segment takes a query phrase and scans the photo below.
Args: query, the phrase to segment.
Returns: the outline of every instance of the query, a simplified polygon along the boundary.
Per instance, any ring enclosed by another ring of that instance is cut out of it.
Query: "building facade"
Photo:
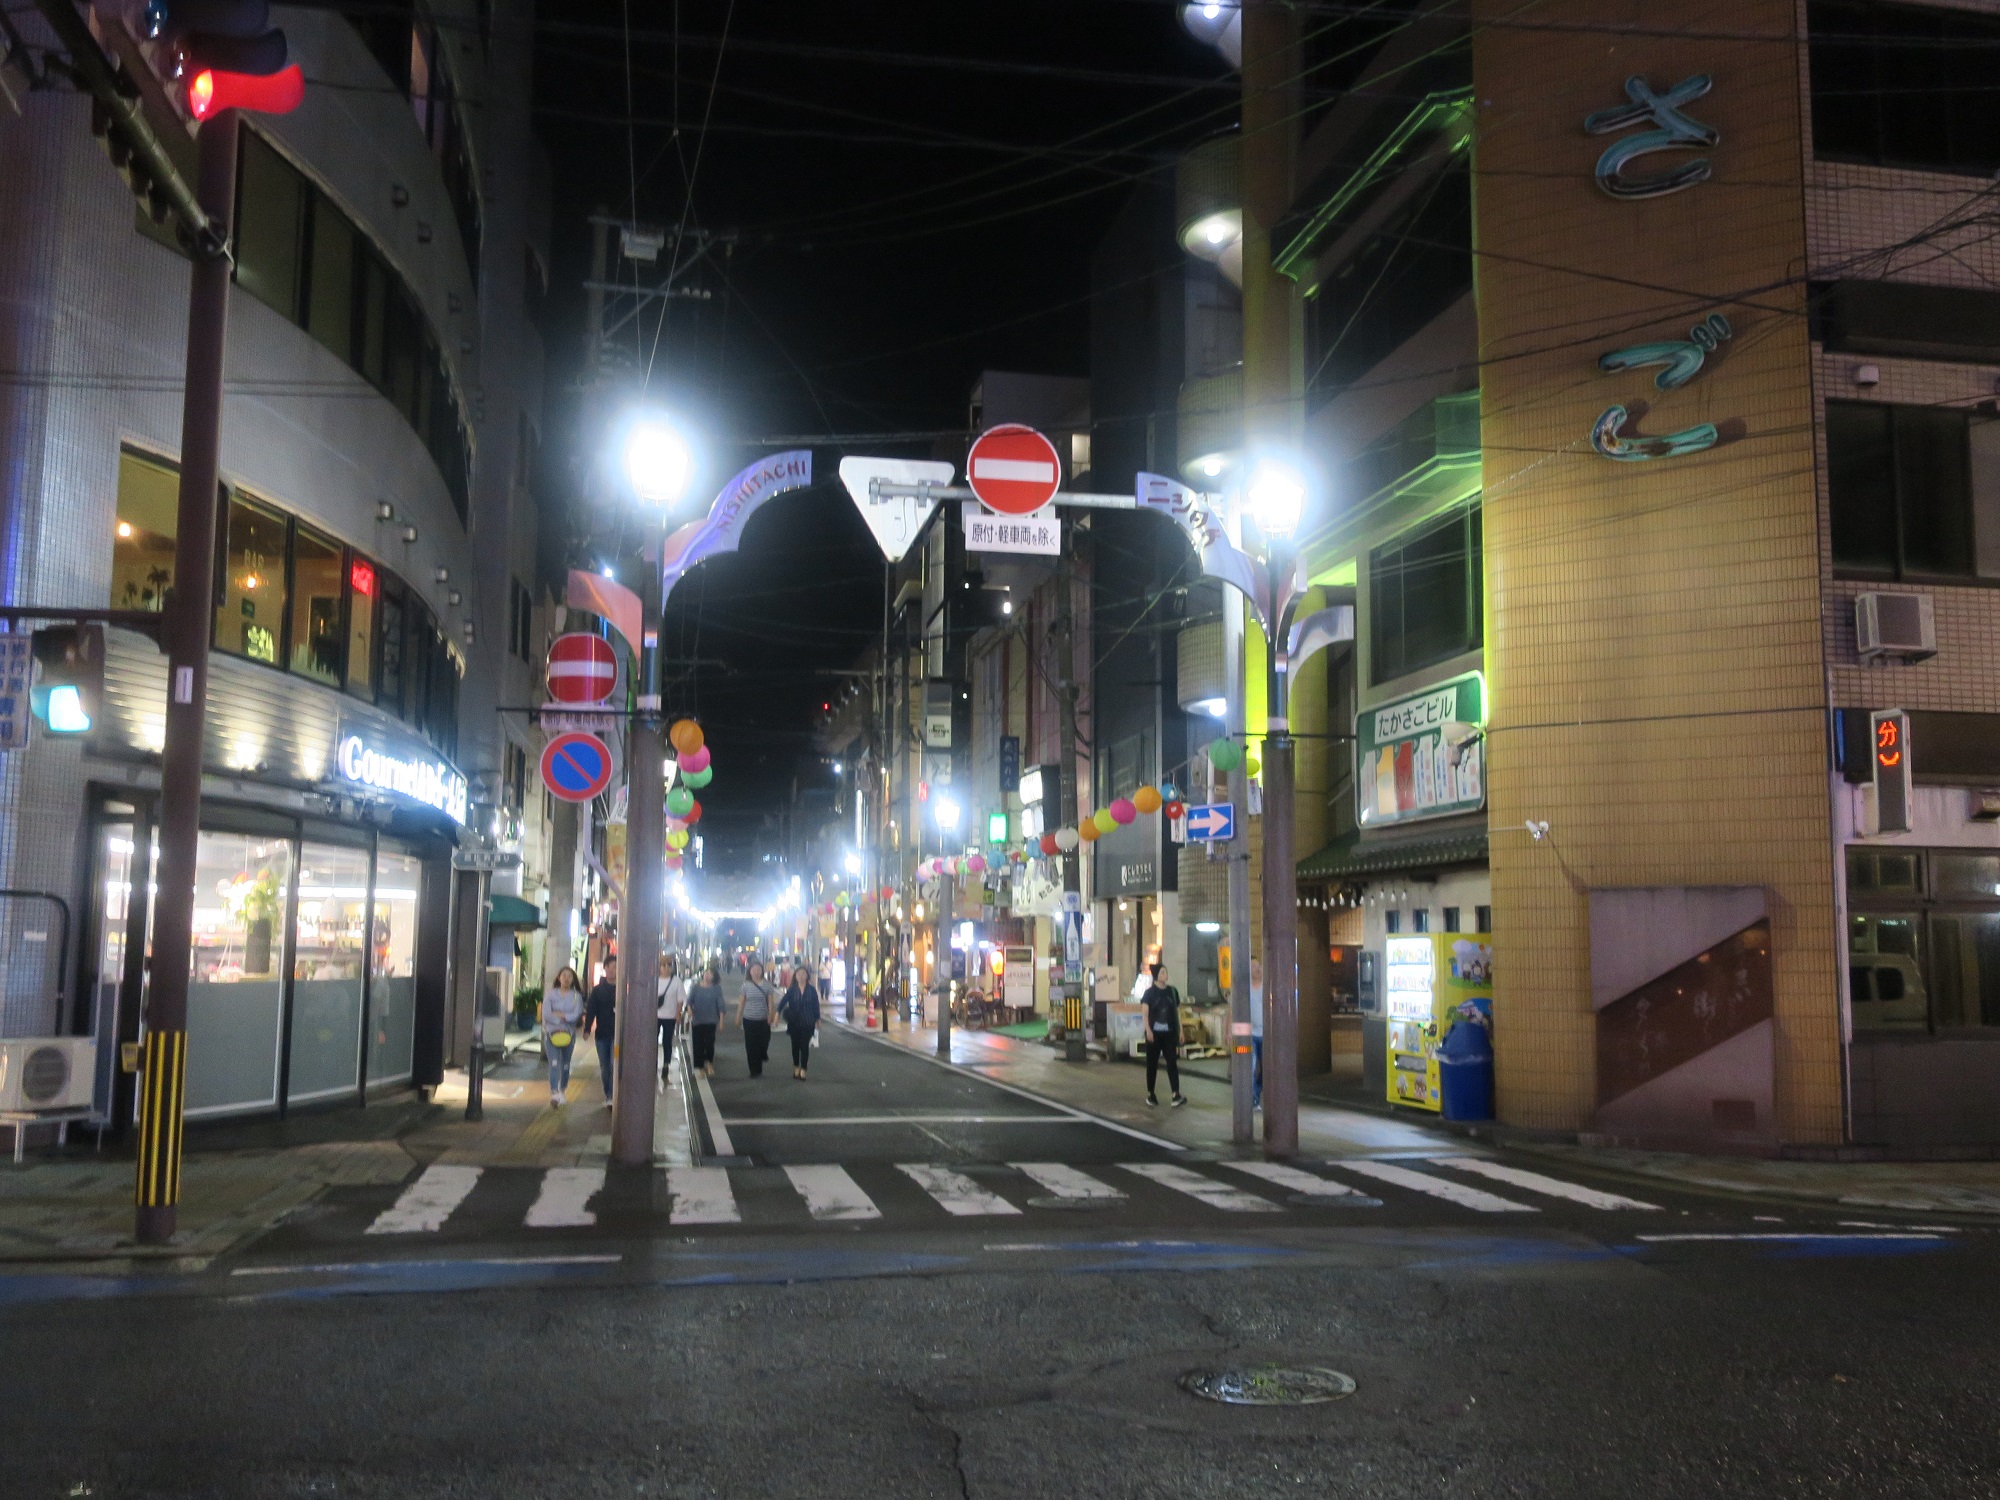
[[[289,47],[312,81],[296,113],[243,120],[222,431],[218,561],[189,1027],[188,1114],[194,1118],[363,1098],[372,1089],[434,1083],[464,1048],[492,934],[535,921],[514,910],[488,928],[489,871],[516,865],[526,784],[520,735],[500,730],[495,708],[527,701],[536,532],[531,474],[541,407],[541,352],[529,285],[546,263],[546,172],[528,131],[528,8],[379,7],[352,22],[335,12],[287,12]],[[0,585],[8,604],[157,610],[172,582],[188,268],[170,233],[150,222],[92,134],[90,101],[47,76],[0,125],[11,185],[0,202],[0,329],[15,376],[0,391],[7,553]],[[143,633],[109,631],[103,711],[86,735],[34,737],[0,766],[0,884],[63,897],[77,914],[70,949],[40,975],[11,964],[3,1024],[8,1034],[86,1033],[99,1040],[97,1106],[115,1122],[129,1117],[131,1090],[118,1053],[143,1027],[149,882],[166,690],[164,661]],[[3,915],[10,954],[47,923],[18,901]],[[108,48],[138,28],[138,6],[97,8]]]

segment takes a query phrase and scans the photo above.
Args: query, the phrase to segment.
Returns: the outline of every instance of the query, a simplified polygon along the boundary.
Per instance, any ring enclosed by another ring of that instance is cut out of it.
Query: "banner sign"
[[[706,517],[684,525],[667,538],[662,551],[663,598],[683,576],[708,557],[737,549],[746,523],[764,503],[777,494],[812,485],[812,451],[792,450],[767,456],[745,467],[720,489]]]
[[[341,779],[401,796],[438,810],[459,824],[465,823],[468,810],[468,784],[466,778],[445,760],[423,753],[400,754],[370,742],[362,733],[344,731],[336,750],[335,763]]]
[[[1055,556],[1061,551],[1061,523],[1052,511],[1019,516],[992,513],[976,502],[966,502],[963,506],[964,545],[968,551],[1000,552]]]
[[[1356,778],[1359,822],[1374,827],[1476,811],[1484,806],[1482,727],[1487,713],[1484,675],[1474,671],[1409,697],[1358,713],[1356,720]]]

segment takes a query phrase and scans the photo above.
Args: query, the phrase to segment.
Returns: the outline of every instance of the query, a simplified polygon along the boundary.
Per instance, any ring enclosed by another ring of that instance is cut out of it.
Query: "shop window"
[[[161,611],[172,580],[177,522],[179,478],[176,468],[127,449],[121,450],[114,531],[110,606],[118,609]]]
[[[272,1106],[277,1100],[287,905],[291,894],[291,844],[285,839],[205,830],[199,835],[192,928],[192,963],[188,996],[186,1110],[190,1116]]]
[[[2000,855],[1954,850],[1885,850],[1856,846],[1847,851],[1848,973],[1853,1022],[1857,1030],[1956,1030],[2000,1027]]]
[[[302,1102],[354,1092],[358,1084],[365,965],[367,961],[370,859],[367,849],[308,843],[301,844],[293,950],[288,1102]]]
[[[273,665],[280,665],[286,612],[286,547],[288,526],[284,516],[234,493],[229,500],[223,597],[215,616],[214,642],[216,649]]]
[[[412,1076],[415,985],[414,963],[423,867],[418,859],[384,844],[376,859],[373,924],[370,948],[369,1030],[366,1073],[369,1084],[392,1082]]]
[[[2000,422],[1962,410],[1846,401],[1827,402],[1828,480],[1835,568],[1852,576],[1892,578],[2000,577]]]
[[[291,589],[290,670],[335,687],[341,684],[344,641],[343,597],[346,574],[343,548],[299,525],[294,534]]]
[[[1855,914],[1849,921],[1849,978],[1854,1027],[1858,1030],[1923,1029],[1928,1023],[1928,1001],[1918,956],[1921,919],[1917,914]]]
[[[1959,10],[1933,10],[1904,5],[1834,3],[1818,0],[1808,6],[1814,154],[1821,158],[1988,176],[2000,167],[2000,114],[1992,107],[1993,58],[2000,41],[2000,21]]]
[[[1481,645],[1483,596],[1480,507],[1473,505],[1427,524],[1371,554],[1369,604],[1372,683],[1379,685],[1476,649]]]
[[[364,701],[373,701],[375,619],[376,603],[380,590],[380,575],[374,563],[358,555],[350,554],[347,566],[348,586],[348,618],[346,664],[346,686],[349,692]]]
[[[304,178],[256,132],[242,131],[236,221],[236,283],[291,321],[299,321],[303,236],[306,189]]]

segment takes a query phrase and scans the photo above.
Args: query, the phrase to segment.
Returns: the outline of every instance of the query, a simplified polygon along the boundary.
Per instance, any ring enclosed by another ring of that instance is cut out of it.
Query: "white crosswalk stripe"
[[[1053,1196],[1069,1200],[1110,1202],[1124,1199],[1125,1193],[1071,1166],[1054,1163],[1012,1163],[1013,1168],[1023,1173]]]
[[[1355,1173],[1444,1200],[1474,1211],[1486,1213],[1505,1212],[1534,1213],[1540,1210],[1484,1191],[1386,1162],[1370,1160],[1343,1160],[1330,1164],[1342,1170]]]
[[[602,1166],[547,1169],[544,1173],[537,1198],[528,1211],[525,1222],[529,1228],[587,1226],[596,1224],[596,1214],[587,1207],[588,1202],[604,1187],[606,1169]]]
[[[898,1164],[897,1169],[916,1181],[945,1211],[955,1216],[1018,1215],[1022,1210],[962,1174],[945,1167],[922,1164]]]
[[[837,1165],[786,1166],[784,1170],[794,1188],[804,1200],[813,1218],[817,1220],[865,1220],[882,1218],[881,1211],[845,1170]]]
[[[1362,1197],[1355,1190],[1345,1185],[1284,1164],[1264,1161],[1230,1161],[1222,1164],[1292,1192],[1312,1197],[1332,1200]]]
[[[484,1169],[479,1167],[433,1164],[403,1190],[393,1205],[378,1215],[365,1232],[372,1234],[435,1233],[478,1185]]]
[[[1203,1176],[1189,1169],[1171,1164],[1124,1164],[1124,1169],[1194,1198],[1211,1207],[1232,1212],[1280,1212],[1280,1206],[1266,1199]]]
[[[1659,1211],[1659,1205],[1571,1183],[1536,1172],[1474,1157],[1438,1157],[1429,1159],[1434,1164],[1481,1176],[1519,1188],[1579,1203],[1595,1209]]]
[[[741,1218],[727,1169],[720,1167],[671,1166],[666,1169],[671,1202],[670,1221],[677,1224],[739,1223]]]

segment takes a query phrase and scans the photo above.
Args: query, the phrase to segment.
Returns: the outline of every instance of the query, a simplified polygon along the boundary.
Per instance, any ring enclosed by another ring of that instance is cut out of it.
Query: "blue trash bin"
[[[1494,1073],[1493,1053],[1486,1027],[1462,1018],[1452,1027],[1438,1053],[1442,1118],[1454,1121],[1478,1121],[1493,1119]]]

